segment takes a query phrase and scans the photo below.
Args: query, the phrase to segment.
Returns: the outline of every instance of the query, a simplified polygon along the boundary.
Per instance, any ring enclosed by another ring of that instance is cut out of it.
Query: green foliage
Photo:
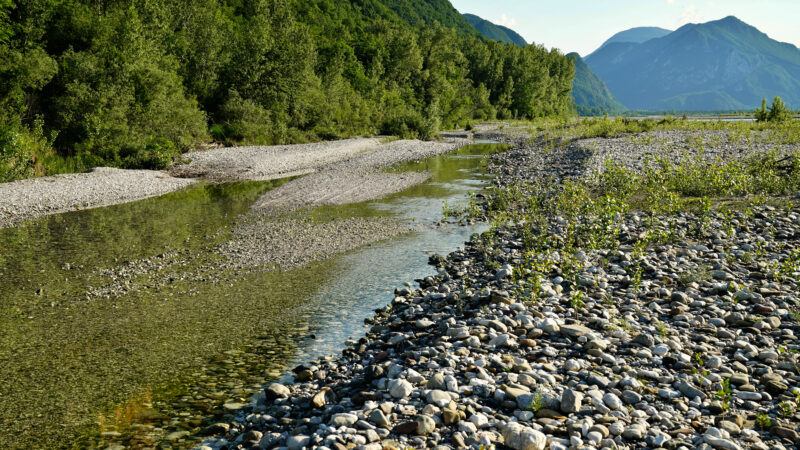
[[[602,79],[595,74],[577,53],[571,53],[566,56],[571,59],[575,67],[575,76],[573,84],[572,95],[576,105],[578,114],[584,116],[598,116],[608,113],[625,111],[627,108],[615,98]]]
[[[463,14],[464,18],[486,38],[500,42],[508,43],[512,43],[522,47],[526,46],[527,44],[526,40],[516,32],[506,27],[492,23],[477,16],[472,14]]]
[[[755,117],[757,122],[784,122],[792,119],[791,112],[787,109],[786,105],[780,97],[776,96],[774,99],[772,104],[768,110],[766,106],[766,99],[762,99],[762,105],[760,109],[755,111]]]
[[[762,431],[768,429],[772,426],[772,422],[768,415],[763,413],[761,413],[757,415],[756,420],[756,424]]]
[[[219,128],[211,128],[215,139],[225,142],[233,143],[238,142],[249,144],[269,144],[280,140],[285,137],[286,129],[274,126],[270,118],[270,112],[252,99],[243,99],[236,90],[231,90],[226,101],[222,106],[219,116],[223,123]]]
[[[29,176],[32,171],[33,154],[25,145],[24,140],[24,134],[17,129],[4,125],[0,125],[0,182],[6,182]]]
[[[722,408],[726,411],[730,409],[732,397],[733,392],[730,383],[730,379],[728,378],[720,382],[720,389],[715,393],[715,397],[721,404]]]
[[[563,54],[535,46],[524,47],[486,42],[446,0],[364,0],[356,3],[329,0],[219,0],[100,2],[85,0],[34,0],[13,3],[0,0],[0,119],[4,138],[4,165],[13,178],[100,166],[159,168],[210,137],[228,144],[274,144],[380,133],[425,139],[433,139],[441,128],[451,128],[476,120],[516,117],[523,118],[569,114],[573,69]],[[56,141],[38,139],[33,127],[35,118],[42,117],[42,136],[58,135]]]
[[[36,118],[30,127],[0,121],[0,182],[13,181],[31,176],[36,173],[37,155],[45,155],[52,154],[52,142],[55,136],[52,134],[48,136],[43,129],[43,124],[40,118]]]
[[[0,45],[7,43],[10,38],[12,34],[11,26],[8,21],[8,15],[11,8],[12,4],[11,0],[0,0]]]

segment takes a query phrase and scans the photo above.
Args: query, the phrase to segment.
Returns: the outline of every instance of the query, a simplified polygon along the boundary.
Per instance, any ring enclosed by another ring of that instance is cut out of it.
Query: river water
[[[430,251],[446,255],[486,227],[440,225],[444,201],[452,208],[490,183],[485,168],[486,156],[503,148],[485,143],[465,147],[452,154],[403,165],[392,170],[425,170],[433,174],[430,181],[379,201],[333,207],[323,207],[301,212],[317,220],[379,216],[414,225],[416,231],[294,270],[203,275],[221,257],[208,250],[228,239],[231,225],[263,193],[286,181],[205,184],[140,202],[47,217],[14,229],[0,230],[0,381],[0,448],[104,448],[115,445],[135,448],[155,446],[187,448],[201,440],[200,431],[212,422],[229,419],[269,380],[279,378],[296,364],[340,352],[346,340],[359,338],[367,331],[362,321],[392,300],[394,288],[435,273],[427,263]],[[109,268],[131,268],[122,292],[98,295],[109,282]],[[148,273],[136,273],[136,260],[148,259]]]

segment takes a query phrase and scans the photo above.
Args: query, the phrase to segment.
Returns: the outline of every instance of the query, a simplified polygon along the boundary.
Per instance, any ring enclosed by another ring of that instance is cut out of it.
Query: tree
[[[780,97],[776,96],[774,99],[772,104],[768,110],[766,106],[766,99],[762,99],[762,105],[760,109],[755,111],[755,117],[757,122],[783,122],[791,119],[791,113],[787,108],[784,101]]]

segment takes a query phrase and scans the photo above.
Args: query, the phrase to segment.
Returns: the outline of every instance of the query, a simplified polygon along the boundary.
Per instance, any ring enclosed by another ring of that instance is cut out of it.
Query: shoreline
[[[800,209],[763,206],[731,216],[711,211],[706,233],[695,234],[700,218],[691,212],[649,220],[645,213],[630,212],[621,218],[616,248],[579,249],[572,260],[559,256],[558,243],[567,238],[563,219],[554,216],[542,225],[555,253],[538,285],[535,301],[520,295],[520,274],[531,269],[523,225],[506,225],[472,240],[464,250],[430,258],[439,275],[421,280],[419,289],[399,288],[392,303],[365,322],[373,326],[365,337],[338,354],[293,368],[293,383],[272,383],[235,422],[211,425],[199,449],[270,448],[480,448],[501,443],[513,449],[557,450],[586,445],[598,448],[789,448],[800,443],[795,412],[782,416],[776,412],[800,390],[800,377],[794,357],[775,348],[799,349],[796,337],[800,324],[792,312],[800,303],[793,279],[772,278],[761,262],[748,256],[769,228],[773,230],[763,247],[767,253],[787,262],[800,248]],[[638,145],[616,141],[613,150],[594,152],[584,142],[545,151],[524,143],[494,158],[493,170],[500,185],[551,178],[554,184],[586,176],[601,166],[595,157],[609,157],[636,168]],[[638,249],[641,234],[674,232],[675,240]],[[674,136],[692,137],[692,132],[673,132]],[[727,229],[732,222],[737,233],[714,231]],[[653,149],[668,156],[670,149]],[[575,270],[574,282],[566,273]]]
[[[165,171],[129,170],[110,168],[96,168],[84,173],[35,178],[0,184],[0,229],[19,226],[27,221],[54,214],[128,203],[176,191],[201,181],[219,182],[240,180],[261,181],[304,175],[279,191],[290,198],[305,198],[299,205],[294,199],[272,202],[273,205],[297,207],[332,203],[327,200],[333,191],[336,204],[378,198],[424,182],[427,178],[417,174],[398,175],[381,173],[379,169],[403,162],[447,153],[467,143],[466,139],[448,142],[398,141],[385,142],[371,137],[318,143],[261,147],[239,147],[208,150],[183,155],[192,162],[174,166]],[[309,175],[331,180],[323,191],[313,188],[313,183],[301,180]],[[305,187],[302,194],[292,193],[296,186]],[[367,196],[357,193],[359,189],[368,192]]]

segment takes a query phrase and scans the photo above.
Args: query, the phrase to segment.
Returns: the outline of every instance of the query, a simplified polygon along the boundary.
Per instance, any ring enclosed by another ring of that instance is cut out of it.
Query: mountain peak
[[[636,27],[617,33],[603,43],[595,52],[596,52],[611,44],[619,43],[630,44],[638,44],[643,43],[652,39],[663,37],[671,33],[673,31],[658,27]]]
[[[735,16],[731,15],[728,16],[723,18],[716,22],[723,23],[743,24],[747,24]]]
[[[797,105],[800,99],[800,52],[795,46],[778,42],[756,28],[732,15],[711,22],[685,25],[678,30],[660,38],[640,43],[614,44],[587,57],[586,62],[594,72],[604,79],[611,92],[622,102],[632,109],[667,110],[744,110],[758,104],[761,99],[779,95],[790,105]]]

